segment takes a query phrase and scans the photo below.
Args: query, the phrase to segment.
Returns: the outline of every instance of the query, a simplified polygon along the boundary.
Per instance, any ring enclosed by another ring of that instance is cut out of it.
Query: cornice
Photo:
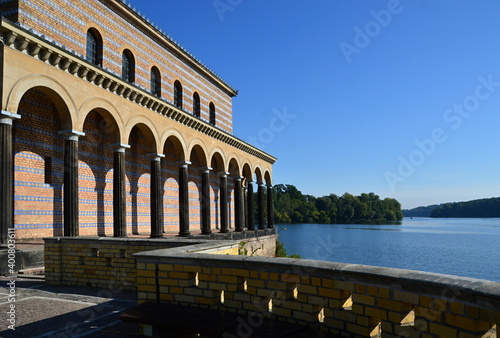
[[[81,79],[141,106],[188,127],[258,158],[272,164],[276,161],[276,158],[224,131],[198,118],[187,112],[175,107],[172,103],[152,95],[144,89],[124,81],[110,72],[90,63],[60,46],[1,17],[0,30],[3,44],[68,73],[76,76]]]

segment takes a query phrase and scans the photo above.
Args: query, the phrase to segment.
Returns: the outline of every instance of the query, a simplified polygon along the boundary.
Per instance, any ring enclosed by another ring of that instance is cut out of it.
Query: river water
[[[371,265],[417,270],[490,280],[500,282],[500,218],[478,219],[474,218],[462,219],[405,218],[402,222],[372,225],[360,224],[296,224],[276,225],[280,233],[280,238],[289,254],[297,253],[303,258],[348,263]]]

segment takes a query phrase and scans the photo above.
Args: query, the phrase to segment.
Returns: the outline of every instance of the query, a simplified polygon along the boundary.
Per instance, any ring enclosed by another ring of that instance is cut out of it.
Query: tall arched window
[[[193,115],[199,118],[201,115],[201,107],[200,98],[197,92],[195,92],[193,96]]]
[[[151,70],[151,92],[154,96],[161,97],[161,75],[159,69],[155,66],[153,66]]]
[[[92,28],[87,31],[87,48],[86,53],[87,53],[86,57],[89,62],[95,65],[102,66],[103,52],[103,46],[102,37],[96,29]]]
[[[174,103],[177,107],[182,109],[183,105],[183,92],[181,83],[179,81],[175,81],[174,86]]]
[[[122,56],[122,76],[123,80],[132,83],[135,81],[135,60],[133,55],[131,51],[127,49],[123,51]]]
[[[216,123],[216,116],[215,105],[211,102],[209,106],[209,118],[210,124],[215,125]]]

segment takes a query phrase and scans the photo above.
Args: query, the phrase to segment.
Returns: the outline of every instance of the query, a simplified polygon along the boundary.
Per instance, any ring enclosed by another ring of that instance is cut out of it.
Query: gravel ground
[[[125,310],[136,305],[136,293],[133,292],[82,287],[51,286],[45,285],[43,278],[23,278],[19,277],[15,279],[15,288],[11,289],[9,277],[0,277],[0,337],[44,337],[55,338],[92,336],[92,338],[107,337],[143,337],[140,333],[139,327],[134,324],[122,323],[118,318],[119,314]],[[11,305],[15,305],[15,330],[10,329],[8,320],[11,309]]]

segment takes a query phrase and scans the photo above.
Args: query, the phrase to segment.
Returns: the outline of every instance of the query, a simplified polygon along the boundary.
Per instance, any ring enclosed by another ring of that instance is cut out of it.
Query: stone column
[[[274,228],[274,211],[273,192],[273,187],[270,183],[267,186],[267,214],[268,224],[268,228]]]
[[[17,114],[4,111],[0,111],[0,245],[4,245],[7,244],[8,238],[8,229],[13,227],[13,213],[14,209],[13,202],[14,197],[13,196],[14,188],[13,186],[14,178],[13,167],[14,169],[13,158],[12,131],[13,120],[22,118]]]
[[[248,221],[247,202],[247,185],[242,183],[242,208],[243,222],[243,226],[244,228],[248,228]]]
[[[158,238],[163,237],[162,231],[163,223],[163,203],[162,192],[161,165],[161,158],[166,156],[162,154],[149,154],[151,161],[151,169],[150,192],[151,223],[151,238]]]
[[[254,211],[253,181],[251,180],[247,180],[247,221],[248,219],[247,228],[249,230],[255,230]]]
[[[185,161],[181,161],[183,162],[178,162],[179,166],[179,223],[180,228],[179,232],[179,236],[186,237],[190,235],[189,226],[189,207],[188,184],[188,166],[192,163]]]
[[[224,172],[219,172],[220,180],[220,187],[219,191],[220,195],[220,216],[221,226],[220,233],[229,233],[229,217],[228,198],[227,175],[230,173]]]
[[[264,190],[265,188],[263,183],[258,183],[258,229],[262,229],[261,230],[266,228],[265,219],[265,200],[264,202],[265,195]]]
[[[199,168],[202,172],[202,177],[201,200],[201,216],[202,234],[208,235],[212,233],[211,228],[210,191],[209,177],[211,168],[209,167]]]
[[[113,214],[114,218],[113,225],[113,237],[127,237],[126,218],[126,197],[125,174],[125,150],[130,148],[130,145],[120,144],[115,144],[111,146],[115,148],[114,157],[113,191]]]
[[[72,130],[65,130],[58,133],[65,136],[64,168],[64,196],[63,200],[64,208],[64,236],[69,237],[75,237],[79,236],[79,208],[78,185],[78,167],[79,163],[78,142],[78,138],[86,134]]]
[[[244,216],[243,197],[242,180],[242,176],[236,176],[234,180],[234,189],[235,211],[235,232],[242,232],[244,227]]]

